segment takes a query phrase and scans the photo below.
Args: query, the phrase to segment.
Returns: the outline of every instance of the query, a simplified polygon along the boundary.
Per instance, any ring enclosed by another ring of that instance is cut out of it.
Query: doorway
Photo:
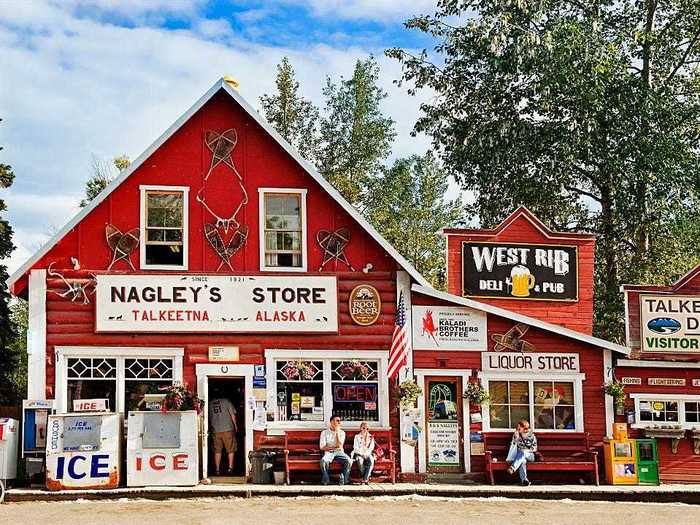
[[[464,451],[462,377],[426,376],[425,381],[424,407],[426,418],[426,443],[427,473],[439,473],[443,474],[464,472]]]
[[[214,480],[223,481],[218,478],[244,477],[246,473],[246,442],[245,381],[244,377],[210,377],[207,386],[208,435],[207,458],[207,471]],[[228,472],[230,468],[227,451],[222,451],[220,465],[220,476],[216,476],[214,437],[217,424],[227,423],[227,418],[219,416],[218,411],[221,406],[225,407],[229,402],[232,406],[236,415],[237,428],[234,435],[235,449],[232,472]],[[223,400],[219,403],[212,403],[218,399]]]

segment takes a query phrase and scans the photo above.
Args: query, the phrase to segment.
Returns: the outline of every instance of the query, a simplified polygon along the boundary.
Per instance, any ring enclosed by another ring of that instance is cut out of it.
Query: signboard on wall
[[[484,352],[482,355],[482,370],[487,371],[531,372],[538,373],[565,372],[579,372],[580,366],[579,359],[579,355],[574,353],[525,353],[503,352]]]
[[[460,455],[459,430],[458,421],[428,421],[428,465],[457,466],[460,464]]]
[[[651,386],[685,386],[687,381],[683,378],[648,378],[647,383]]]
[[[156,277],[148,275],[98,275],[96,289],[96,331],[102,332],[338,332],[337,279],[333,276],[248,276],[160,275]]]
[[[412,327],[413,349],[438,350],[486,350],[487,344],[487,317],[485,313],[468,308],[456,307],[412,306],[412,313],[413,318]]]
[[[641,348],[642,352],[663,352],[696,353],[700,352],[700,296],[678,295],[654,295],[640,294],[640,328]]]
[[[570,301],[578,301],[578,252],[576,246],[464,241],[462,245],[462,292],[464,296],[516,299]]]

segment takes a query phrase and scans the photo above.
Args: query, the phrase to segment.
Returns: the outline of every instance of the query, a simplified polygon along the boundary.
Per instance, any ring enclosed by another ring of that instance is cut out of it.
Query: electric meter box
[[[131,411],[128,415],[127,464],[127,486],[134,487],[171,485],[172,486],[193,486],[198,484],[199,478],[198,435],[198,414],[194,411],[173,412]]]
[[[49,490],[80,489],[99,489],[118,488],[120,478],[122,418],[120,414],[101,412],[85,412],[48,415],[48,433],[46,453],[46,485]]]
[[[11,418],[0,418],[0,479],[5,480],[15,479],[17,471],[19,422]]]

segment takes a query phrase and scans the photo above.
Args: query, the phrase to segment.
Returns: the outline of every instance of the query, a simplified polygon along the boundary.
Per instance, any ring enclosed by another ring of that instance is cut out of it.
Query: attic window
[[[307,190],[260,188],[260,206],[261,270],[280,271],[306,271],[306,209],[305,202]]]
[[[141,269],[187,269],[187,204],[188,188],[159,186],[141,186]]]

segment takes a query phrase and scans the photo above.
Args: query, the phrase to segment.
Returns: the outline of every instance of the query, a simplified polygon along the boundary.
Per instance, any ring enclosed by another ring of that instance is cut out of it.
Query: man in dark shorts
[[[220,475],[220,466],[223,449],[225,449],[228,455],[228,474],[233,475],[234,455],[237,449],[236,435],[237,431],[237,425],[236,410],[228,398],[215,398],[209,404],[209,425],[212,430],[212,434],[214,453],[215,471],[215,475]]]

